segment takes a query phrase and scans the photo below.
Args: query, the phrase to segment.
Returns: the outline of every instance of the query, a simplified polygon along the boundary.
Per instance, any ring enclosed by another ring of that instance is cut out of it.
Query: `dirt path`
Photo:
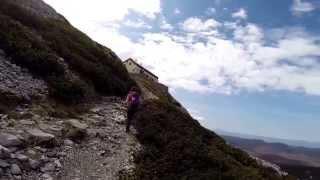
[[[132,133],[125,133],[126,108],[121,103],[119,99],[110,97],[105,97],[96,102],[93,108],[86,112],[72,119],[53,117],[49,115],[48,108],[44,106],[26,107],[17,108],[10,117],[7,115],[0,115],[0,180],[91,180],[114,180],[119,179],[119,173],[124,174],[130,173],[134,168],[133,154],[142,148],[134,136],[135,132],[132,126]],[[75,136],[68,135],[69,132],[73,132]],[[84,139],[78,138],[84,135]],[[131,177],[129,179],[135,179]]]
[[[140,147],[133,134],[135,131],[132,127],[132,133],[128,135],[125,131],[125,108],[118,102],[104,102],[91,109],[90,113],[82,115],[80,118],[85,121],[86,121],[89,126],[88,131],[89,135],[87,139],[78,145],[73,145],[72,147],[66,148],[66,156],[62,163],[63,168],[61,173],[54,179],[61,180],[111,180],[118,179],[118,173],[122,171],[130,172],[134,166],[133,159],[133,153],[139,149]]]

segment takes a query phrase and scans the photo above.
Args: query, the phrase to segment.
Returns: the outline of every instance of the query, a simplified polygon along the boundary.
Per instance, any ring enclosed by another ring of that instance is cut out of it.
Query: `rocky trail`
[[[118,99],[110,98],[104,98],[87,112],[80,115],[76,118],[72,119],[63,119],[37,113],[27,107],[18,108],[16,113],[20,115],[14,119],[7,115],[0,115],[1,120],[0,125],[1,129],[0,134],[0,180],[23,179],[32,180],[108,180],[119,179],[119,175],[124,174],[128,175],[134,167],[133,154],[141,148],[134,135],[135,131],[132,127],[132,133],[125,133],[125,108]]]

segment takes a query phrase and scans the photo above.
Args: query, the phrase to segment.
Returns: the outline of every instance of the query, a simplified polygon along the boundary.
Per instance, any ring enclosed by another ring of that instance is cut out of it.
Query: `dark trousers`
[[[138,108],[138,106],[136,105],[129,105],[127,112],[127,118],[126,127],[126,131],[129,131],[130,129],[130,128],[134,114],[137,112]]]

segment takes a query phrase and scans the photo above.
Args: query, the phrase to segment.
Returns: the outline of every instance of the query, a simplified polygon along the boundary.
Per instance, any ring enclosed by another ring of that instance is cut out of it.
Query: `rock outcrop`
[[[37,79],[32,76],[27,69],[24,69],[14,64],[9,61],[8,57],[6,57],[4,51],[0,49],[0,103],[5,103],[7,106],[13,103],[30,102],[32,98],[40,99],[48,95],[48,89],[47,84],[43,80]]]
[[[287,176],[288,174],[288,173],[284,171],[280,168],[281,167],[277,165],[264,160],[254,156],[250,156],[258,162],[258,164],[267,168],[271,168],[275,171],[281,176]]]

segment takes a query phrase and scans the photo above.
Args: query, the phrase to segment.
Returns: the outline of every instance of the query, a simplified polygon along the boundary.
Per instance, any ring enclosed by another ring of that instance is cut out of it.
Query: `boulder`
[[[50,151],[46,153],[47,156],[51,158],[58,156],[56,155],[58,154],[54,151]]]
[[[52,176],[51,176],[48,174],[45,173],[40,177],[44,180],[53,180]]]
[[[69,146],[73,146],[74,144],[75,143],[71,140],[68,139],[64,140],[64,143],[63,141],[64,145]]]
[[[0,145],[0,158],[10,158],[10,150]]]
[[[7,147],[20,146],[22,145],[22,141],[16,136],[11,134],[5,133],[0,133],[0,145]]]
[[[6,168],[10,167],[10,164],[4,160],[0,159],[0,168]]]
[[[77,119],[71,119],[67,121],[66,120],[66,124],[74,128],[76,128],[80,130],[86,130],[88,127],[88,125],[84,123],[79,122]]]
[[[35,156],[37,153],[32,149],[28,149],[27,152],[28,155],[31,156]]]
[[[14,180],[22,180],[22,176],[20,175],[14,175],[13,178],[14,176]]]
[[[60,133],[63,129],[61,126],[53,125],[54,126],[51,126],[50,125],[49,130],[56,132],[56,133]]]
[[[1,167],[0,169],[0,176],[1,178],[4,174],[4,171]]]
[[[41,155],[41,156],[40,160],[42,164],[47,163],[51,161],[51,159],[44,155]]]
[[[45,148],[43,148],[39,146],[36,146],[32,148],[38,151],[43,153],[47,152],[47,149]]]
[[[50,163],[50,162],[44,165],[46,166],[42,167],[41,168],[41,172],[45,172],[43,173],[47,172],[51,172],[55,171],[56,167],[56,164],[54,163]]]
[[[65,122],[65,126],[63,131],[65,136],[68,138],[73,139],[77,139],[82,138],[87,134],[87,130],[88,126],[87,124],[82,123],[75,119],[71,119]]]
[[[16,154],[16,157],[15,158],[22,162],[24,162],[28,161],[29,158],[27,158],[29,157],[23,154]]]
[[[60,160],[56,159],[54,162],[57,168],[62,168],[62,164],[61,164]]]
[[[90,112],[95,114],[98,113],[104,109],[101,107],[96,107],[91,109],[90,108]]]
[[[22,173],[21,169],[20,168],[17,164],[12,164],[10,170],[11,170],[11,174],[16,175],[21,175]]]
[[[55,142],[55,136],[51,134],[44,132],[39,129],[30,129],[26,131],[27,136],[27,140],[29,144],[40,145],[38,144],[51,145]]]
[[[30,159],[29,158],[29,163],[30,167],[34,170],[38,169],[41,163],[39,163],[41,162],[36,160]]]
[[[23,125],[27,125],[30,126],[35,124],[35,122],[31,120],[23,120],[25,119],[19,121],[19,123]]]

